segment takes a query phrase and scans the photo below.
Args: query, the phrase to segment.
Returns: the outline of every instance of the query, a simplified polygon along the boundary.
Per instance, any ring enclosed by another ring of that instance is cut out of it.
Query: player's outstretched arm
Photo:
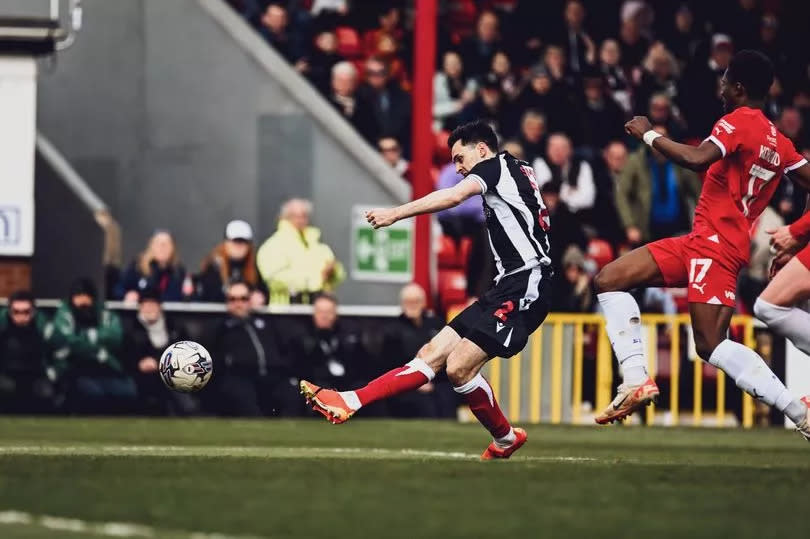
[[[777,255],[789,254],[793,254],[810,241],[810,198],[808,198],[804,214],[792,224],[765,231],[771,235],[771,244]],[[807,163],[793,170],[788,173],[789,177],[798,185],[806,189],[810,189],[810,164]]]
[[[375,229],[388,226],[400,220],[417,215],[437,212],[457,205],[474,195],[480,195],[482,191],[481,185],[475,180],[466,178],[452,187],[435,191],[425,196],[394,208],[382,208],[370,210],[366,214],[367,220]]]
[[[654,132],[651,124],[645,116],[637,116],[625,124],[625,130],[629,134],[653,147],[669,159],[679,165],[694,171],[701,171],[706,169],[714,162],[720,160],[723,156],[719,146],[709,141],[704,141],[698,146],[694,146],[678,143],[664,136]]]

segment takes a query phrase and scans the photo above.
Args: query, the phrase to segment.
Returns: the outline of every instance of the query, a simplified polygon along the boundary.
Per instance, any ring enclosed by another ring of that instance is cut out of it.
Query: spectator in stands
[[[477,84],[474,78],[467,76],[464,72],[464,67],[460,55],[454,51],[448,51],[443,55],[442,69],[435,74],[433,82],[434,98],[433,105],[434,131],[443,130],[451,131],[459,125],[458,117],[464,107],[476,99]]]
[[[657,93],[652,95],[649,101],[649,108],[646,114],[653,125],[660,125],[665,126],[670,137],[674,140],[682,140],[686,130],[686,125],[677,108],[673,103],[671,98],[665,93]]]
[[[782,112],[776,124],[780,131],[791,140],[796,148],[804,148],[808,143],[804,127],[804,121],[802,115],[798,109],[794,107],[785,107]]]
[[[546,158],[538,158],[532,163],[540,186],[555,179],[560,180],[560,199],[572,213],[576,213],[593,208],[595,202],[596,192],[592,169],[588,162],[573,155],[571,141],[566,135],[559,133],[551,135],[548,140]]]
[[[759,32],[759,39],[754,48],[764,53],[772,61],[776,73],[785,74],[787,75],[790,71],[790,61],[789,52],[791,49],[783,43],[779,33],[779,19],[772,13],[766,13],[761,20]]]
[[[685,3],[680,5],[675,14],[673,30],[666,40],[667,45],[674,54],[682,68],[693,60],[704,37],[695,24],[694,15],[688,4]]]
[[[526,161],[525,155],[522,144],[517,140],[513,139],[509,139],[504,141],[501,146],[500,150],[507,152],[517,159]]]
[[[499,135],[507,132],[514,110],[506,100],[502,92],[499,79],[493,74],[488,74],[483,80],[479,89],[477,98],[465,107],[459,116],[459,123],[465,123],[480,119],[490,124]]]
[[[494,55],[502,46],[502,40],[500,35],[499,20],[496,14],[491,11],[482,11],[478,18],[475,35],[463,41],[461,45],[461,52],[465,68],[468,74],[475,76],[482,76],[487,73]]]
[[[723,34],[715,34],[711,41],[711,54],[707,61],[696,60],[688,65],[683,75],[681,88],[679,92],[690,135],[701,138],[706,137],[716,120],[723,115],[723,110],[719,95],[719,81],[727,68],[733,54],[733,46],[730,36]]]
[[[308,303],[315,293],[332,291],[345,277],[345,271],[327,244],[321,243],[321,230],[309,225],[313,207],[310,201],[303,199],[292,199],[284,203],[282,207],[277,231],[259,248],[257,255],[258,268],[270,292],[271,303]]]
[[[567,0],[564,11],[565,29],[565,43],[567,63],[571,71],[578,74],[585,70],[587,66],[594,64],[596,59],[596,47],[593,41],[586,32],[583,25],[586,13],[585,8],[581,0]]]
[[[610,97],[601,71],[594,68],[587,68],[582,72],[584,92],[584,101],[581,106],[582,114],[582,129],[583,137],[581,142],[595,152],[604,147],[608,141],[624,137],[625,114],[621,107]]]
[[[233,282],[228,288],[226,298],[226,317],[219,323],[214,331],[210,350],[214,363],[215,376],[210,398],[216,412],[225,415],[256,417],[261,416],[298,416],[301,409],[297,388],[297,382],[287,358],[282,353],[279,338],[269,320],[255,316],[251,311],[250,302],[251,289],[245,282]]]
[[[573,90],[574,86],[574,79],[566,62],[565,52],[562,48],[555,45],[550,45],[545,48],[543,59],[543,64],[547,69],[552,81],[552,84],[558,87],[562,91],[568,92]]]
[[[628,153],[626,144],[621,140],[614,140],[609,142],[601,152],[601,159],[596,160],[594,164],[594,173],[596,188],[596,201],[592,212],[590,221],[595,227],[596,236],[609,242],[615,251],[620,244],[626,241],[625,232],[621,226],[615,201],[615,187],[618,178],[627,163]]]
[[[7,308],[0,309],[0,410],[12,413],[46,413],[52,409],[53,387],[47,375],[47,353],[43,333],[45,323],[43,317],[37,312],[32,294],[27,291],[16,291],[9,296]]]
[[[556,284],[553,288],[551,310],[555,312],[561,312],[580,313],[593,311],[594,297],[590,276],[586,270],[585,258],[583,253],[576,245],[570,245],[563,254],[562,263],[562,276],[556,280]]]
[[[305,70],[305,65],[301,60],[306,56],[304,46],[300,35],[291,28],[287,10],[282,2],[270,2],[261,16],[259,31],[268,43],[275,48],[277,52],[300,71]]]
[[[402,149],[397,140],[393,137],[383,137],[377,142],[377,146],[382,156],[398,175],[410,182],[410,164],[402,155]]]
[[[523,159],[531,163],[535,159],[543,156],[547,142],[545,116],[536,110],[530,109],[523,113],[518,141],[522,149]]]
[[[762,15],[762,11],[759,0],[737,0],[736,5],[725,11],[724,16],[722,20],[717,21],[721,26],[720,31],[727,31],[731,33],[734,40],[741,49],[750,48],[755,48],[757,44],[757,36],[759,32],[759,27]]]
[[[118,315],[105,309],[98,298],[95,284],[87,278],[79,278],[71,286],[67,300],[60,304],[51,322],[46,326],[45,335],[53,351],[54,369],[66,394],[66,408],[69,412],[101,414],[131,411],[135,406],[136,387],[133,381],[127,374],[121,359],[122,331]]]
[[[400,56],[400,46],[396,39],[390,34],[385,33],[379,35],[375,48],[376,52],[373,56],[379,58],[387,67],[390,81],[395,82],[404,91],[410,91],[411,87],[410,79],[404,62]]]
[[[346,327],[340,322],[337,311],[337,301],[332,295],[322,294],[317,296],[313,304],[313,312],[311,323],[292,343],[297,360],[295,367],[298,375],[324,387],[351,387],[361,382],[364,378],[369,359],[361,334]]]
[[[190,296],[193,291],[193,285],[180,261],[172,235],[167,230],[157,230],[150,239],[145,250],[131,263],[125,271],[117,289],[117,299],[122,299],[128,303],[137,303],[140,292],[148,288],[153,288],[159,290],[162,301],[180,301]]]
[[[151,415],[187,415],[194,412],[197,407],[193,398],[187,394],[166,390],[159,376],[159,360],[164,350],[172,343],[189,339],[188,333],[184,327],[165,315],[162,309],[159,293],[152,288],[143,291],[139,298],[138,309],[135,319],[125,330],[123,357],[125,368],[133,379],[137,388],[139,412]]]
[[[627,113],[632,112],[632,106],[630,88],[630,84],[620,63],[621,58],[619,45],[617,41],[613,39],[606,39],[602,44],[600,51],[600,62],[599,67],[602,72],[611,96],[623,109]]]
[[[494,74],[499,79],[501,90],[507,100],[512,100],[516,98],[520,90],[517,77],[513,70],[511,60],[507,52],[499,49],[493,56],[490,68],[490,73]]]
[[[198,301],[222,303],[225,299],[225,292],[229,283],[239,281],[245,282],[252,288],[251,303],[252,307],[258,307],[267,303],[268,292],[260,276],[256,262],[256,252],[253,240],[253,232],[251,226],[244,220],[232,220],[225,226],[224,240],[220,243],[206,256],[201,265],[201,270],[195,280],[195,297]]]
[[[374,144],[380,137],[389,136],[396,138],[400,145],[407,150],[410,143],[410,127],[411,115],[410,96],[394,81],[390,80],[389,66],[381,59],[377,57],[370,57],[365,64],[365,82],[358,90],[358,94],[365,105],[369,107],[370,115],[373,121],[369,129],[363,134],[370,143]]]
[[[314,50],[308,55],[306,75],[314,87],[320,91],[323,95],[328,96],[330,92],[330,83],[334,66],[343,60],[342,56],[337,52],[337,39],[334,30],[330,29],[324,29],[319,32],[314,41]]]
[[[384,329],[380,369],[387,369],[407,363],[417,356],[419,349],[442,329],[444,322],[427,309],[426,295],[424,289],[416,283],[409,283],[400,290],[400,305],[403,312]],[[415,391],[401,395],[387,401],[390,415],[397,417],[455,417],[456,397],[443,371],[438,376]]]
[[[552,79],[544,65],[540,64],[530,68],[528,82],[515,100],[515,111],[522,111],[533,109],[543,113],[546,119],[546,132],[570,132],[571,110],[573,106],[573,102],[568,93],[558,85],[554,85]],[[510,125],[506,133],[519,130],[519,125],[514,121],[515,126]]]
[[[634,94],[637,115],[645,115],[648,104],[653,94],[664,94],[672,100],[676,98],[678,93],[677,86],[679,75],[679,66],[674,56],[662,43],[658,42],[651,47],[643,62],[641,76]]]
[[[331,92],[328,99],[341,115],[362,135],[376,131],[375,122],[368,104],[362,102],[357,93],[357,70],[351,62],[343,61],[333,65],[331,73]]]
[[[738,284],[739,298],[748,313],[753,313],[753,305],[757,298],[761,294],[768,282],[771,262],[773,256],[771,252],[771,235],[766,232],[770,230],[775,230],[786,223],[773,207],[767,206],[751,228],[751,252],[748,266],[740,276]]]
[[[369,30],[363,35],[363,47],[367,56],[373,56],[380,53],[379,49],[380,37],[385,36],[391,37],[398,48],[405,43],[406,34],[401,25],[401,9],[394,5],[381,3],[377,18],[379,26],[377,28]]]
[[[554,233],[550,235],[552,266],[558,274],[562,267],[562,258],[569,246],[575,245],[583,252],[587,249],[588,241],[581,223],[580,219],[571,212],[566,205],[561,202],[560,192],[562,183],[558,177],[543,184],[540,189],[543,200],[548,210]]]
[[[643,59],[650,47],[650,41],[642,34],[641,25],[638,12],[630,12],[623,14],[618,39],[621,51],[620,54],[622,66],[628,73],[641,64]]]
[[[442,211],[437,214],[438,220],[444,234],[452,238],[459,247],[462,239],[468,237],[471,241],[471,247],[466,266],[467,270],[467,294],[471,297],[478,297],[490,287],[493,276],[494,262],[489,251],[489,243],[482,204],[473,198],[468,199],[456,206]],[[450,163],[441,169],[437,184],[437,189],[451,188],[463,179],[462,175],[457,172],[454,164]]]
[[[668,160],[655,149],[642,145],[629,157],[626,167],[619,175],[616,187],[616,204],[629,242],[634,245],[662,238],[675,236],[689,229],[694,208],[701,189],[701,182],[694,172],[680,167]],[[665,136],[668,131],[662,126],[654,126],[655,131]]]

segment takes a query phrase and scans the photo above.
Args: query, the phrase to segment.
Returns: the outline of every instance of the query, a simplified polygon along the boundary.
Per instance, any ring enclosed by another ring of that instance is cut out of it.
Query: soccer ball
[[[159,364],[159,373],[165,385],[170,389],[181,392],[195,392],[201,390],[208,382],[212,376],[213,366],[211,357],[207,350],[200,344],[192,341],[180,341],[171,345],[163,352]]]

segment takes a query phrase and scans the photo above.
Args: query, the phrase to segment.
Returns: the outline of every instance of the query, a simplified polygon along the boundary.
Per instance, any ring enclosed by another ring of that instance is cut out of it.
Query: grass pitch
[[[133,537],[407,538],[554,537],[801,537],[810,532],[807,516],[810,447],[797,434],[778,429],[748,431],[625,427],[528,427],[529,441],[510,461],[482,463],[476,460],[489,438],[478,425],[420,421],[378,421],[359,418],[335,427],[322,421],[263,421],[108,419],[48,419],[0,418],[0,536],[13,538],[126,536]]]

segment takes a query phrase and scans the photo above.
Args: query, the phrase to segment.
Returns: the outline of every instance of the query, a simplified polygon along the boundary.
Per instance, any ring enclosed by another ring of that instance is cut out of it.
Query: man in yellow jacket
[[[308,303],[315,292],[332,292],[337,285],[345,279],[345,271],[328,245],[320,242],[320,229],[309,226],[312,204],[306,199],[290,199],[282,207],[277,231],[261,245],[256,256],[259,270],[269,289],[271,304],[300,303]]]

